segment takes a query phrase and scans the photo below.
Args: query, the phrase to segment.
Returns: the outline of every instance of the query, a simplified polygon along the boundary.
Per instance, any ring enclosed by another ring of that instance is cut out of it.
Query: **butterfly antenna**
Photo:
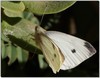
[[[44,11],[41,19],[40,24],[40,26],[42,22],[44,17],[44,13],[45,13],[47,9],[47,4],[46,7]]]
[[[41,19],[40,24],[40,26],[42,22],[44,17],[44,13],[45,13],[47,9],[47,4],[46,7],[44,11]],[[37,51],[37,48],[35,48],[34,53]]]

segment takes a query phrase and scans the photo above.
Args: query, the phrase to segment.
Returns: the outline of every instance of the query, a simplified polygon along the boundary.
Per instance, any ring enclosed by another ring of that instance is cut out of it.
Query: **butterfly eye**
[[[70,50],[73,52],[71,53],[76,53],[76,50],[74,49]]]

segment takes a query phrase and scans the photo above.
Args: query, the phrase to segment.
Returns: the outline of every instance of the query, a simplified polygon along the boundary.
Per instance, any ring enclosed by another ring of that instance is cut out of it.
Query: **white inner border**
[[[75,0],[22,0],[22,1],[75,1]],[[0,45],[0,78],[1,78],[1,45]],[[21,1],[21,0],[0,0],[0,7],[1,7],[1,1]],[[77,0],[77,1],[100,1],[100,0]],[[1,38],[1,26],[0,26],[0,38]],[[100,2],[99,2],[99,13],[100,13]],[[99,65],[100,65],[100,57],[99,57]],[[83,78],[91,78],[91,77],[83,77]],[[66,77],[66,78],[73,78],[73,77]],[[92,77],[92,78],[99,78],[99,77]],[[1,8],[0,8],[0,14],[1,14]],[[0,15],[0,21],[1,21],[1,15]],[[99,20],[99,26],[100,26],[100,20]],[[99,35],[99,39],[100,39],[100,35]],[[1,40],[0,40],[0,44],[1,44]],[[100,76],[100,72],[99,72],[99,76]],[[99,19],[100,19],[100,16],[99,16]],[[100,68],[99,68],[99,71],[100,71]],[[36,77],[36,78],[39,78],[39,77]],[[79,77],[79,78],[82,78],[82,77]],[[26,78],[28,78],[27,76]],[[76,76],[75,78],[77,78]],[[100,34],[100,31],[99,31]],[[22,77],[25,78],[25,77]],[[55,78],[55,77],[52,77]],[[59,77],[62,78],[62,77]],[[100,29],[100,27],[99,28]],[[100,46],[99,47],[100,48]],[[100,53],[99,54],[100,55]],[[0,22],[1,23],[1,22]],[[1,24],[0,24],[1,25]],[[99,44],[100,44],[100,43]],[[99,51],[100,51],[100,50]],[[15,78],[15,77],[14,77]],[[48,77],[47,77],[48,78]]]

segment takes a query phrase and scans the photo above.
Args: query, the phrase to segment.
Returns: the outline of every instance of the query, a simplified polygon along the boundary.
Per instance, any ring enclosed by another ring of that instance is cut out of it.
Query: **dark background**
[[[15,62],[10,66],[7,65],[8,58],[5,59],[1,61],[1,76],[4,77],[36,77],[51,77],[49,76],[58,77],[56,76],[63,77],[98,77],[99,75],[99,2],[97,1],[77,1],[74,5],[64,11],[61,12],[56,14],[45,15],[42,22],[41,26],[43,27],[47,26],[47,25],[49,26],[49,29],[47,30],[55,30],[63,32],[70,34],[71,34],[70,22],[70,19],[72,19],[74,20],[76,29],[75,28],[76,33],[72,34],[78,37],[90,42],[95,48],[97,51],[97,53],[93,56],[75,68],[74,69],[63,71],[62,69],[59,73],[55,74],[54,75],[50,67],[46,68],[48,69],[41,70],[39,67],[38,58],[37,60],[37,55],[34,55],[34,57],[28,60],[26,64],[19,64],[18,61]],[[51,17],[53,19],[58,19],[59,21],[58,23],[52,22],[50,22]],[[39,20],[41,20],[41,16],[39,16],[35,15],[37,16]],[[49,23],[52,25],[48,25],[48,24],[49,21]]]

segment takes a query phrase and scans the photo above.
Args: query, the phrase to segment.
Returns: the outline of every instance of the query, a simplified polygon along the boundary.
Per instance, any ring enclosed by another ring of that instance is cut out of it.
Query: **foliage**
[[[44,14],[52,14],[60,12],[66,9],[75,3],[75,1],[53,1],[47,2],[49,1],[44,1],[40,2],[42,1],[37,2],[33,1],[34,2],[28,1],[30,2],[26,1],[21,2],[23,1],[16,2],[2,1],[1,4],[3,17],[2,15],[2,42],[1,40],[2,44],[2,59],[5,59],[7,57],[9,58],[8,65],[10,65],[17,59],[20,63],[25,62],[27,61],[29,56],[29,52],[36,53],[37,53],[38,55],[39,62],[40,66],[40,68],[44,68],[47,67],[47,64],[44,62],[43,57],[44,59],[43,55],[40,55],[42,53],[39,49],[39,48],[35,43],[34,37],[35,31],[35,26],[40,24],[39,20],[33,15],[35,14],[39,15]],[[11,21],[11,22],[15,24],[13,25],[7,22]],[[17,19],[19,20],[17,22],[12,19]],[[37,49],[37,51],[35,52],[35,49]],[[48,7],[46,10],[47,5]],[[21,19],[18,19],[19,17]]]
[[[75,3],[75,1],[33,1],[35,2],[24,1],[25,5],[28,9],[34,13],[41,15],[42,14],[51,14],[60,12],[66,9]],[[44,13],[44,11],[45,11],[45,12]]]

